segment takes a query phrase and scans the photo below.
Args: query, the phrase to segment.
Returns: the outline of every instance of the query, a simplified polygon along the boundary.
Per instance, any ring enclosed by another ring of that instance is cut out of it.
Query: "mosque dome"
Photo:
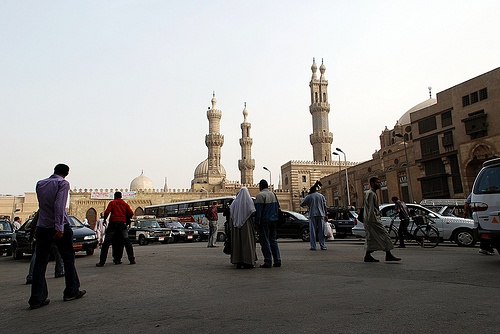
[[[132,180],[131,184],[130,185],[130,190],[132,191],[141,190],[153,190],[154,188],[152,180],[143,174],[143,170],[140,176],[139,176]]]
[[[208,158],[207,158],[197,166],[195,170],[194,177],[195,179],[200,178],[204,178],[208,177]],[[220,175],[225,177],[226,175],[226,171],[225,169],[221,164],[220,167],[219,171]]]
[[[398,121],[399,124],[403,125],[410,124],[411,120],[410,119],[410,114],[417,111],[428,107],[437,103],[437,100],[434,98],[430,98],[416,105],[403,114]]]

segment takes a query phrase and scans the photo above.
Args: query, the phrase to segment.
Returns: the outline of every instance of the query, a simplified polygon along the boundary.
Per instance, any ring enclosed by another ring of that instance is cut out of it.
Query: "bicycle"
[[[439,232],[437,228],[433,225],[435,222],[430,218],[426,216],[413,216],[411,220],[411,224],[409,227],[409,231],[414,231],[412,232],[405,233],[405,241],[411,241],[415,240],[421,247],[426,248],[434,248],[439,244],[440,240]],[[399,238],[398,227],[394,225],[394,223],[396,216],[393,216],[390,225],[387,227],[390,237],[394,239],[394,244],[397,244],[399,242]],[[417,226],[414,228],[415,224]]]

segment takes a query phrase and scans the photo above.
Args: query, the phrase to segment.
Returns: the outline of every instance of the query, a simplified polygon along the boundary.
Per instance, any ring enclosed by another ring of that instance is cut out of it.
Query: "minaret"
[[[241,173],[241,185],[249,185],[253,184],[253,173],[255,166],[255,160],[251,156],[251,147],[253,143],[253,140],[250,136],[250,132],[251,124],[247,120],[248,113],[245,101],[245,106],[243,112],[244,120],[241,125],[242,133],[242,137],[239,142],[241,147],[241,158],[238,163],[238,166]]]
[[[312,116],[313,128],[313,132],[310,136],[310,142],[313,147],[313,159],[315,162],[332,161],[331,145],[333,141],[333,135],[329,130],[329,126],[328,115],[330,111],[330,105],[328,102],[328,94],[327,90],[328,82],[324,77],[324,73],[326,68],[322,61],[320,68],[320,78],[318,81],[316,74],[317,68],[314,57],[311,68],[312,72],[312,77],[309,85],[311,93],[311,104],[309,108]]]
[[[221,158],[221,148],[224,142],[224,136],[220,134],[220,122],[222,115],[221,110],[215,109],[217,101],[215,97],[215,91],[213,97],[211,101],[212,107],[208,109],[207,113],[207,117],[209,121],[209,134],[205,138],[205,143],[208,148],[208,183],[213,184],[210,179],[215,178],[220,182],[221,172],[221,166],[220,162]]]

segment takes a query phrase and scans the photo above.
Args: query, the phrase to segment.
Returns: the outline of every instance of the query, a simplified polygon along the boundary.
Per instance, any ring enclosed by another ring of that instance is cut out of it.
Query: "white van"
[[[473,187],[471,201],[471,207],[473,214],[474,223],[479,235],[480,241],[490,243],[500,254],[500,158],[496,158],[483,163],[483,167],[476,177]]]

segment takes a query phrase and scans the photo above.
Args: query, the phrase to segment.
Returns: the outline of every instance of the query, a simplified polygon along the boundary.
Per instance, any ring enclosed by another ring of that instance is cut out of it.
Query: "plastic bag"
[[[333,232],[331,225],[328,221],[325,221],[323,224],[323,229],[326,240],[332,240],[334,239]]]

